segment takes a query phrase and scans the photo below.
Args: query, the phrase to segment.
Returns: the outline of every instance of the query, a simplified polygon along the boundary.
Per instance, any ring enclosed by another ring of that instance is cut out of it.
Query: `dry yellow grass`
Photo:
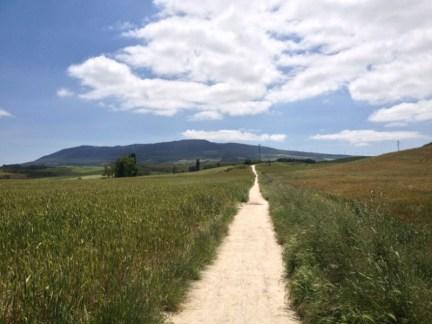
[[[263,193],[269,199],[274,227],[284,248],[286,271],[290,284],[290,297],[304,324],[327,323],[432,323],[432,224],[431,147],[416,149],[353,162],[337,162],[308,165],[297,163],[280,163],[267,166],[260,164],[259,169]],[[349,200],[357,200],[363,203],[355,203]],[[361,204],[367,203],[367,209]]]
[[[283,181],[297,187],[309,188],[350,199],[359,200],[375,207],[383,209],[387,212],[407,220],[432,223],[432,144],[420,148],[382,155],[382,156],[344,163],[334,163],[310,165],[301,165],[295,164],[289,165],[275,164],[270,168],[279,168],[277,174],[283,176]],[[261,166],[264,170],[271,166]]]

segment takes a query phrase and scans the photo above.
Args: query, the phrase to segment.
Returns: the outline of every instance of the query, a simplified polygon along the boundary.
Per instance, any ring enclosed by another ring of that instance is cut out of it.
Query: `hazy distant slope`
[[[123,155],[129,154],[133,152],[136,153],[139,163],[150,162],[156,163],[167,162],[175,162],[183,160],[204,159],[210,160],[239,161],[246,159],[258,159],[258,146],[233,143],[215,143],[203,140],[181,140],[179,141],[167,142],[151,144],[136,144],[124,146],[105,147],[89,146],[82,146],[64,149],[49,155],[44,156],[29,164],[40,164],[52,166],[59,165],[98,165],[108,163]],[[338,155],[291,151],[280,150],[262,146],[261,151],[262,159],[276,159],[280,157],[301,158],[310,158],[318,161],[330,159],[337,159],[347,157],[346,155]]]

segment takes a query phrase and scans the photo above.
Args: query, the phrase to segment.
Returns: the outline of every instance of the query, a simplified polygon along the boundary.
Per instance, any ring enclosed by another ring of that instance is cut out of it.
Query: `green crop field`
[[[305,323],[432,323],[432,230],[431,226],[432,176],[431,170],[432,146],[386,155],[380,157],[344,163],[331,163],[312,165],[294,163],[259,165],[263,191],[270,204],[272,217],[279,240],[284,245],[284,257],[292,302]]]
[[[216,246],[223,236],[239,202],[245,201],[253,179],[250,170],[246,168],[220,168],[191,174],[123,179],[71,180],[0,180],[0,322],[11,323],[159,323],[164,321],[163,312],[174,310],[184,295],[188,282],[198,277],[199,271],[212,257]]]
[[[101,176],[103,172],[103,166],[59,166],[55,167],[37,166],[29,166],[13,165],[11,166],[6,166],[0,167],[0,179],[12,179],[35,178],[60,177],[58,178],[75,177],[88,177],[97,175]]]

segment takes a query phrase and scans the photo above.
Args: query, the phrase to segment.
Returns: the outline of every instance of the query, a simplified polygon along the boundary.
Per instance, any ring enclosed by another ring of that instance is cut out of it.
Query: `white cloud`
[[[305,0],[235,0],[202,0],[197,4],[196,0],[154,0],[160,12],[153,20],[138,28],[131,27],[122,34],[136,41],[134,45],[123,48],[109,56],[95,57],[69,68],[70,75],[79,79],[89,90],[81,95],[84,99],[99,101],[115,101],[121,109],[167,115],[172,115],[182,110],[190,110],[195,118],[248,115],[266,112],[274,103],[298,101],[346,88],[354,99],[376,104],[426,100],[432,97],[432,7],[429,0],[408,1],[404,0],[327,0],[323,1]]]
[[[406,124],[412,122],[417,122],[428,121],[432,120],[432,100],[425,100],[414,103],[403,103],[393,106],[389,108],[384,108],[380,109],[371,115],[369,118],[370,121],[378,123],[388,123],[389,127],[391,125],[396,126],[394,125]]]
[[[418,100],[432,96],[432,91],[430,85],[432,82],[432,54],[416,54],[409,54],[409,57],[376,66],[369,72],[359,76],[354,81],[349,84],[349,89],[351,94],[354,99],[363,100],[373,103],[389,102],[408,99]],[[432,47],[428,51],[432,51]]]
[[[7,111],[2,109],[0,109],[0,118],[9,117],[13,117],[13,115]]]
[[[92,100],[113,100],[118,102],[120,109],[137,112],[149,112],[161,115],[171,116],[180,110],[193,110],[204,111],[208,114],[213,110],[213,117],[217,114],[223,114],[235,116],[240,115],[256,114],[266,110],[271,103],[264,101],[257,101],[256,97],[263,94],[264,90],[260,85],[254,84],[247,85],[238,83],[218,83],[211,85],[204,83],[189,81],[154,78],[143,79],[133,72],[129,66],[105,56],[99,56],[88,60],[81,64],[69,67],[68,72],[72,76],[80,79],[83,84],[91,90],[80,95],[83,99]]]
[[[239,130],[219,130],[215,131],[193,130],[187,130],[182,133],[183,137],[191,139],[203,139],[211,141],[236,142],[234,141],[247,142],[266,142],[271,141],[278,142],[282,142],[286,140],[286,135],[282,134],[259,134],[251,132]]]
[[[203,112],[196,113],[196,114],[192,116],[191,120],[199,121],[200,120],[219,120],[223,118],[223,115],[216,111],[201,111]]]
[[[374,142],[392,141],[401,140],[420,139],[424,139],[428,137],[414,131],[395,131],[389,132],[369,130],[344,130],[338,133],[328,134],[318,134],[311,137],[313,139],[317,140],[340,141],[344,141],[348,142],[353,145],[360,146],[364,146]]]
[[[65,88],[61,88],[57,90],[56,95],[59,97],[69,97],[75,95],[73,94],[75,93],[70,90]]]

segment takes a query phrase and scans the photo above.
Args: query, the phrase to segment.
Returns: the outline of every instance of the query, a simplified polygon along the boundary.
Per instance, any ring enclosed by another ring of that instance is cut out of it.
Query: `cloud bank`
[[[170,116],[180,111],[188,111],[197,119],[220,119],[224,116],[254,115],[267,111],[273,104],[298,101],[343,89],[347,90],[353,99],[376,105],[397,105],[404,102],[415,102],[402,107],[407,112],[399,115],[397,120],[413,122],[424,118],[419,117],[415,106],[432,97],[432,9],[429,0],[408,1],[404,0],[324,0],[319,2],[311,0],[238,0],[234,1],[222,0],[154,0],[160,12],[152,21],[141,27],[124,31],[122,35],[136,41],[135,45],[120,49],[115,53],[90,58],[84,62],[69,67],[68,73],[86,87],[87,91],[81,94],[82,99],[114,103],[122,110]],[[393,111],[379,110],[370,120],[378,122],[398,109],[392,107]]]
[[[432,120],[432,100],[426,100],[413,103],[403,103],[387,108],[380,109],[374,113],[369,117],[369,120],[376,123],[387,123],[391,124],[400,123],[412,123],[417,122],[428,121]]]
[[[215,131],[193,130],[187,130],[182,133],[183,138],[194,139],[203,139],[211,141],[234,142],[267,142],[271,141],[276,142],[282,142],[286,140],[286,135],[282,134],[259,134],[251,132],[238,130],[219,130]]]
[[[338,133],[328,134],[318,134],[311,137],[311,138],[316,140],[339,141],[345,141],[356,146],[365,146],[371,143],[376,142],[390,141],[405,140],[420,139],[424,139],[427,137],[416,132],[412,131],[399,131],[389,132],[369,130],[344,130]]]

